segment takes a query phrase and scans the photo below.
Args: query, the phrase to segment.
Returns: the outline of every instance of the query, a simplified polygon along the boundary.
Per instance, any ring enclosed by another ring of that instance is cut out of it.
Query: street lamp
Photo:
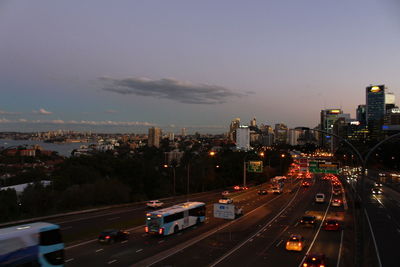
[[[162,166],[165,168],[171,167],[173,171],[173,194],[175,197],[176,193],[176,177],[175,166],[176,168],[175,164],[171,165],[165,164]]]

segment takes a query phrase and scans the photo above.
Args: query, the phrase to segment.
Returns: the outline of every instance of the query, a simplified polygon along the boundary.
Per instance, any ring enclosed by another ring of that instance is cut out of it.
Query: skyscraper
[[[361,125],[366,125],[366,105],[358,105],[356,112],[356,120],[360,122]]]
[[[160,140],[162,133],[160,128],[154,127],[150,127],[148,131],[148,146],[150,147],[154,147],[152,146],[159,148],[160,144]]]
[[[275,142],[278,144],[286,144],[288,140],[288,128],[285,124],[281,123],[277,123],[279,124],[275,124]]]
[[[257,125],[255,116],[250,122],[250,126],[256,127]]]
[[[385,85],[371,85],[366,88],[366,120],[369,131],[372,139],[377,139],[379,135],[382,126],[386,108],[385,103]]]
[[[240,126],[235,130],[236,136],[236,148],[239,150],[243,150],[248,151],[250,148],[250,128],[247,126]]]
[[[186,128],[182,128],[181,131],[181,136],[184,137],[187,135],[187,131]]]
[[[236,129],[239,128],[240,124],[240,118],[235,118],[230,124],[228,137],[229,139],[230,140],[235,142],[236,140]]]

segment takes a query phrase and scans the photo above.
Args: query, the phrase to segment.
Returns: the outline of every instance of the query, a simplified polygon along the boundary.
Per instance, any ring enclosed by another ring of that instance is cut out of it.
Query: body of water
[[[75,149],[79,148],[82,145],[89,145],[93,143],[68,143],[64,144],[46,143],[42,141],[30,140],[18,140],[0,139],[0,147],[7,148],[7,147],[25,145],[37,145],[41,146],[44,150],[49,150],[58,152],[59,155],[68,157],[71,156],[71,152]]]

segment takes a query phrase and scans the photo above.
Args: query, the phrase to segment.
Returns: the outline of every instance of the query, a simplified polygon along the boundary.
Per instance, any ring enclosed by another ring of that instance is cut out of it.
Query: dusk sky
[[[89,129],[112,132],[143,131],[152,124],[164,128],[172,124],[178,133],[179,128],[198,129],[202,132],[224,132],[233,118],[240,117],[245,124],[255,115],[259,124],[286,123],[290,127],[303,125],[313,127],[318,124],[320,110],[326,108],[341,108],[354,116],[357,105],[365,103],[365,87],[371,84],[385,84],[400,100],[400,2],[396,0],[274,0],[252,1],[216,0],[191,1],[185,0],[135,1],[83,0],[75,1],[30,1],[0,0],[0,131],[18,131],[60,129]]]

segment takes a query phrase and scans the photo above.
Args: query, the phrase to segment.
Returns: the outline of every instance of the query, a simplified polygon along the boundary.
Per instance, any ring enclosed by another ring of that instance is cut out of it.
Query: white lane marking
[[[122,244],[129,242],[127,241],[129,240],[125,240],[120,243]]]
[[[341,238],[340,242],[339,251],[337,262],[337,263],[336,267],[339,267],[340,265],[341,258],[341,254],[343,242],[344,229],[343,231],[342,229],[341,234]]]
[[[283,241],[284,240],[280,240],[277,244],[276,247],[278,247]]]
[[[95,251],[96,253],[99,252],[103,251],[105,249],[99,249]]]
[[[109,221],[115,220],[121,218],[119,217],[115,217],[107,219]]]
[[[142,249],[140,249],[135,252],[138,253],[144,250]]]
[[[71,258],[64,261],[67,262],[65,263],[70,262],[74,260],[74,258]]]
[[[369,226],[373,241],[377,257],[378,261],[379,267],[382,267],[382,265],[380,257],[378,248],[376,242],[375,236],[369,219],[368,213],[367,212],[365,208],[364,211],[365,215],[367,219],[367,221]]]
[[[255,235],[259,233],[265,228],[278,218],[293,202],[298,194],[300,188],[300,186],[296,192],[296,193],[284,208],[262,228],[246,240],[235,247],[227,253],[221,257],[216,261],[210,265],[208,266],[212,267],[216,266],[239,249],[245,245],[249,240],[254,238]]]
[[[109,261],[108,264],[111,264],[116,262],[118,260],[111,260],[113,261]]]
[[[157,242],[160,244],[162,243],[166,240],[161,240]]]
[[[61,230],[64,231],[62,230],[67,230],[72,228],[72,226],[68,226],[66,227],[62,227]]]

